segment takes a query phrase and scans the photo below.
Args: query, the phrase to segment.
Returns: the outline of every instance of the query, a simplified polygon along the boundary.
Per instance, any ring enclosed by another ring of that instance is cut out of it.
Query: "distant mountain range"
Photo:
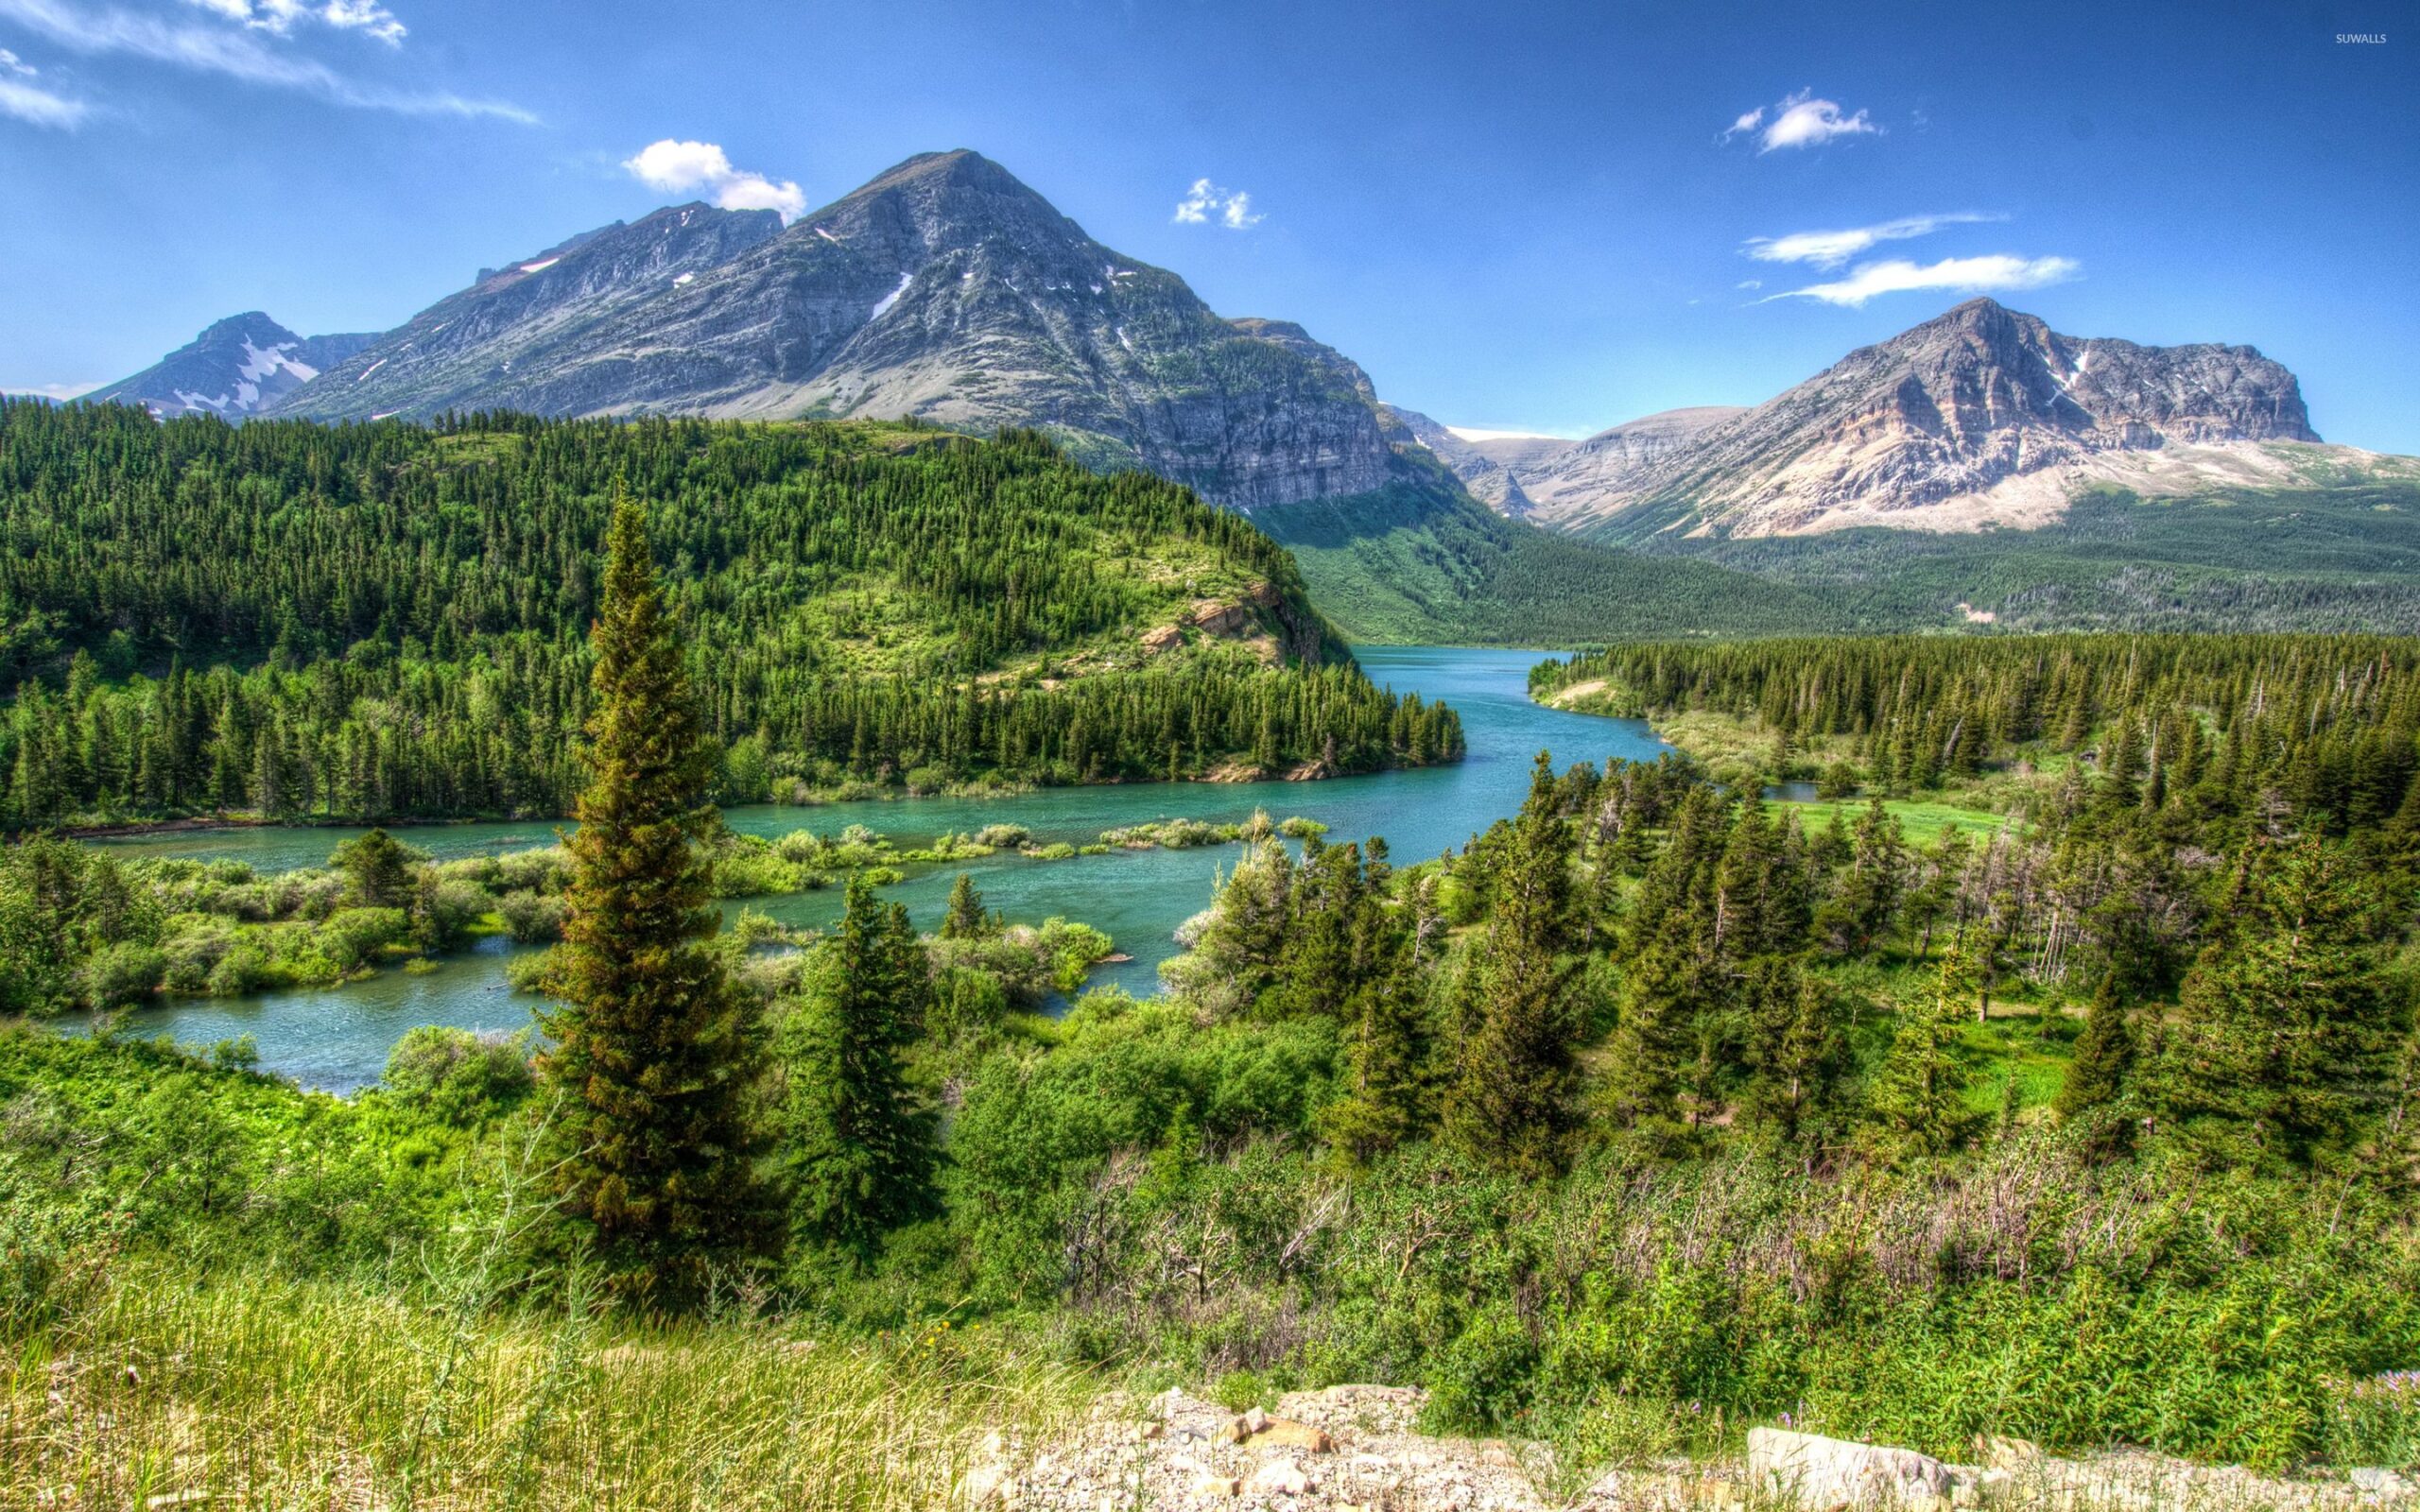
[[[2420,462],[2322,444],[2292,372],[2247,346],[2154,346],[2059,335],[2038,318],[1978,299],[1843,360],[1760,405],[1671,409],[1574,440],[1461,431],[1380,401],[1363,369],[1294,323],[1218,316],[1176,275],[1108,249],[994,162],[958,150],[917,156],[786,227],[773,213],[683,205],[591,231],[493,268],[388,334],[302,338],[257,312],[223,320],[155,367],[92,396],[147,403],[158,413],[352,420],[509,408],[553,415],[923,419],[948,427],[1040,426],[1093,468],[1142,467],[1255,516],[1348,599],[1370,577],[1369,621],[1405,634],[1517,634],[1503,617],[1458,620],[1457,600],[1533,604],[1541,582],[1598,604],[1635,576],[1577,540],[1747,560],[1720,547],[1878,525],[1945,533],[2046,529],[2097,486],[2156,496],[2420,479]],[[1692,579],[1687,600],[1720,606],[1729,580]],[[1966,594],[1945,579],[1944,616]]]
[[[2147,495],[2178,495],[2228,487],[2280,487],[2411,474],[2401,460],[2320,442],[2292,372],[2249,347],[2203,344],[2167,348],[2059,335],[2037,318],[1979,298],[1878,345],[1859,349],[1822,373],[1753,409],[1675,409],[1577,440],[1466,441],[1420,416],[1407,416],[1416,434],[1490,505],[1552,527],[1604,539],[1796,536],[1869,524],[1946,530],[2037,526],[2061,516],[2079,490],[2102,483]]]

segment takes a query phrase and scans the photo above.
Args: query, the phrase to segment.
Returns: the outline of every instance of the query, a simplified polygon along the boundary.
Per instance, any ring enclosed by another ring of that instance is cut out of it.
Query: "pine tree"
[[[849,882],[843,919],[820,966],[820,982],[785,1028],[782,1059],[787,1070],[783,1161],[793,1184],[793,1229],[804,1236],[863,1252],[892,1228],[923,1212],[930,1203],[935,1155],[935,1122],[908,1086],[901,1056],[922,1034],[931,994],[927,966],[903,905],[879,902],[862,873]]]
[[[2102,1153],[2116,1153],[2127,1143],[2129,1129],[2122,1104],[2134,1072],[2137,1047],[2128,1011],[2120,994],[2117,974],[2113,971],[2103,976],[2076,1043],[2066,1075],[2053,1107],[2063,1121],[2083,1121],[2094,1126],[2093,1143]]]
[[[1745,1005],[1743,1059],[1751,1073],[1739,1101],[1743,1121],[1781,1148],[1802,1150],[1810,1166],[1825,1127],[1844,1045],[1833,993],[1794,958],[1775,956],[1754,962],[1742,988]]]
[[[1537,761],[1530,798],[1511,829],[1510,844],[1495,881],[1494,908],[1486,933],[1465,966],[1477,1021],[1462,1039],[1445,1108],[1446,1129],[1456,1143],[1504,1170],[1535,1176],[1560,1169],[1579,1077],[1574,1051],[1582,1022],[1572,965],[1564,961],[1573,889],[1569,825],[1558,813],[1552,769],[1543,751]]]
[[[381,827],[336,846],[329,858],[329,866],[346,876],[346,902],[352,906],[378,908],[405,906],[413,893],[413,869],[429,859],[425,853],[404,845]]]
[[[2312,839],[2255,864],[2234,936],[2211,946],[2186,979],[2163,1091],[2173,1111],[2222,1140],[2232,1132],[2261,1155],[2300,1162],[2346,1144],[2391,1096],[2394,1056],[2400,1038],[2397,1005],[2384,987],[2375,951],[2377,900],[2346,851]]]
[[[984,907],[982,896],[974,884],[970,874],[961,872],[957,877],[948,899],[945,915],[940,933],[943,939],[967,940],[983,938],[995,932],[995,923]]]
[[[1968,1074],[1954,1051],[1967,1000],[1978,992],[1972,971],[1965,963],[1962,941],[1954,940],[1942,961],[1935,993],[1904,1006],[1891,1045],[1875,1076],[1869,1108],[1886,1146],[1896,1154],[1934,1159],[1947,1154],[1957,1145],[1968,1122],[1962,1103]]]
[[[1426,971],[1420,957],[1416,934],[1404,944],[1391,969],[1357,994],[1347,1014],[1346,1091],[1322,1113],[1322,1133],[1353,1162],[1364,1162],[1416,1136],[1426,1124],[1429,1108],[1430,1028],[1426,1001]]]
[[[660,596],[640,507],[617,496],[607,541],[604,589],[594,631],[594,701],[583,755],[593,780],[579,799],[565,901],[564,938],[549,969],[549,988],[561,1005],[544,1019],[555,1044],[540,1064],[562,1097],[555,1127],[562,1157],[555,1169],[564,1208],[588,1225],[621,1294],[642,1306],[674,1309],[696,1305],[718,1265],[760,1250],[770,1236],[769,1194],[755,1172],[757,1143],[746,1112],[760,1063],[756,1022],[748,1000],[734,990],[708,941],[718,926],[700,842],[717,816],[703,799],[715,765],[690,697],[679,636]]]

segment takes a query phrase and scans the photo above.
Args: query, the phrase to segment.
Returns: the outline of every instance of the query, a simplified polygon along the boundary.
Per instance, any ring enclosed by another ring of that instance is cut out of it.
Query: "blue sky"
[[[1462,426],[1577,434],[1675,404],[1754,402],[1980,289],[2075,335],[2251,343],[2296,369],[2322,434],[2359,445],[2420,454],[2420,43],[2411,0],[2180,6],[1211,4],[890,0],[890,4],[475,4],[443,0],[0,0],[0,387],[89,385],[138,370],[219,316],[258,307],[302,333],[390,327],[489,266],[677,198],[821,205],[914,151],[970,146],[1001,162],[1113,248],[1180,271],[1220,313],[1294,318],[1367,367],[1384,396]]]

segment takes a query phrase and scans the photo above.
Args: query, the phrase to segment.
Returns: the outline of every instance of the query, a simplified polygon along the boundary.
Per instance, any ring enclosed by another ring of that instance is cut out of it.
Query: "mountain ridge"
[[[451,408],[514,408],[553,415],[693,414],[717,418],[908,418],[971,430],[1005,424],[1044,426],[1095,465],[1135,464],[1237,508],[1370,490],[1385,482],[1392,465],[1366,373],[1292,322],[1218,317],[1177,275],[1108,249],[996,163],[965,149],[915,156],[781,230],[769,214],[677,207],[506,268],[437,304],[286,400],[278,414],[326,420],[389,415],[422,418]],[[723,235],[736,215],[764,217]]]

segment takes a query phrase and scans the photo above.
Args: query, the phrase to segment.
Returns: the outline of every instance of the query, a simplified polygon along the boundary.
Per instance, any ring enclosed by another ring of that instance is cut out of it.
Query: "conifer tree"
[[[1511,840],[1496,878],[1495,905],[1486,933],[1466,964],[1477,1020],[1461,1041],[1445,1110],[1447,1131],[1456,1143],[1504,1170],[1530,1175],[1548,1174],[1562,1165],[1578,1079],[1575,1048],[1582,1023],[1572,965],[1564,961],[1573,889],[1569,825],[1558,813],[1553,770],[1544,752],[1538,758],[1529,799],[1511,828]]]
[[[922,1212],[931,1200],[935,1148],[935,1122],[908,1086],[902,1056],[922,1033],[931,994],[927,965],[903,905],[880,902],[862,873],[848,883],[844,917],[820,965],[820,981],[785,1027],[781,1058],[787,1070],[783,1161],[793,1186],[793,1229],[803,1236],[863,1251],[891,1228]]]
[[[1833,993],[1793,957],[1771,956],[1753,963],[1742,990],[1745,1002],[1743,1060],[1751,1072],[1740,1100],[1744,1122],[1781,1148],[1801,1150],[1810,1167],[1826,1125],[1844,1048]]]
[[[583,756],[591,774],[571,839],[562,943],[549,968],[549,989],[560,1005],[544,1021],[555,1046],[541,1058],[544,1076],[563,1093],[555,1127],[562,1157],[554,1170],[564,1208],[589,1227],[621,1293],[643,1306],[670,1309],[695,1305],[717,1265],[760,1250],[770,1234],[769,1194],[758,1177],[748,1105],[760,1065],[756,1023],[748,1001],[734,990],[708,941],[718,926],[700,840],[717,817],[703,799],[714,766],[683,669],[681,642],[657,588],[641,508],[617,495],[607,541],[603,593],[594,631],[594,701]]]
[[[981,894],[975,885],[970,874],[961,872],[957,876],[948,899],[944,919],[940,934],[943,939],[967,940],[983,938],[994,932],[994,922],[985,909]]]
[[[1954,1051],[1967,1000],[1978,994],[1978,986],[1964,957],[1964,941],[1955,939],[1942,960],[1935,993],[1903,1006],[1893,1041],[1875,1077],[1869,1107],[1887,1148],[1897,1154],[1936,1159],[1952,1151],[1968,1123],[1962,1104],[1968,1074]]]
[[[2377,901],[2342,850],[2310,839],[2254,864],[2235,935],[2210,947],[2185,981],[2163,1091],[2171,1110],[2222,1140],[2231,1132],[2261,1155],[2299,1162],[2346,1144],[2391,1096],[2394,1057],[2402,1026],[2376,959]]]
[[[2096,1126],[2092,1143],[2105,1154],[2124,1148],[2128,1132],[2121,1103],[2133,1074],[2137,1046],[2115,971],[2103,976],[2076,1043],[2066,1075],[2054,1106],[2062,1121],[2084,1120]]]

